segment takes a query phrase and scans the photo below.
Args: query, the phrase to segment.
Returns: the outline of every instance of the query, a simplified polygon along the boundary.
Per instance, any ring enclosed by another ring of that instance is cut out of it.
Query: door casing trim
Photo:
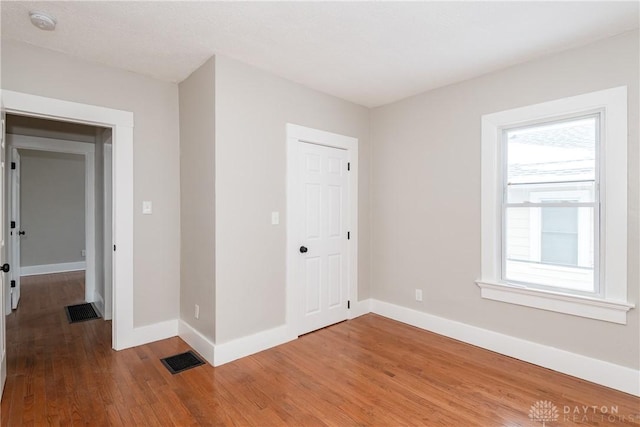
[[[133,113],[126,111],[6,90],[2,90],[1,94],[6,113],[106,127],[112,129],[113,157],[112,167],[113,213],[113,243],[117,250],[113,252],[113,297],[112,346],[116,351],[140,344],[134,327],[133,308],[133,214],[134,210],[133,185]]]

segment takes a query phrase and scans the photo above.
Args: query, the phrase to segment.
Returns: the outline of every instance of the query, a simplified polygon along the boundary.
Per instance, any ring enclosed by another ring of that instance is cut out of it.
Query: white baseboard
[[[351,308],[349,311],[349,319],[353,319],[355,318],[371,312],[371,299],[365,299],[367,300],[357,301],[351,306]]]
[[[232,361],[288,342],[297,339],[296,335],[291,333],[288,327],[285,325],[220,344],[216,344],[214,358],[214,366],[218,366]]]
[[[211,364],[214,365],[215,357],[214,359],[215,349],[215,344],[183,320],[181,318],[178,323],[178,336],[182,339]]]
[[[56,273],[76,271],[86,270],[86,264],[85,260],[80,262],[76,262],[53,264],[42,265],[28,266],[24,266],[20,267],[20,276],[22,277],[27,276]]]
[[[100,316],[105,320],[104,313],[105,312],[104,301],[102,297],[97,291],[94,295],[93,301],[91,301],[99,312]]]
[[[173,337],[178,335],[178,319],[174,319],[145,326],[134,328],[130,340],[130,345],[126,348],[145,344]]]
[[[215,366],[219,366],[230,362],[288,342],[297,339],[296,335],[291,333],[288,327],[285,325],[217,345],[183,320],[179,320],[179,336],[210,363]],[[349,314],[349,318],[352,319],[371,312],[371,300],[368,299],[352,304]]]
[[[529,341],[443,318],[400,306],[376,300],[371,300],[371,306],[372,312],[404,323],[508,356],[602,385],[634,395],[640,396],[640,371],[608,362]]]

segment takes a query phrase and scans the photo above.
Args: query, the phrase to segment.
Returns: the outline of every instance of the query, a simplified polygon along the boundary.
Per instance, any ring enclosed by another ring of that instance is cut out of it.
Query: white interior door
[[[11,174],[11,214],[12,227],[10,232],[11,244],[11,272],[10,276],[11,284],[11,308],[16,309],[18,305],[20,297],[20,282],[21,272],[20,245],[21,237],[25,232],[21,229],[20,210],[20,156],[17,148],[11,150],[12,155]]]
[[[297,194],[292,196],[296,198],[298,207],[296,215],[300,218],[296,233],[299,240],[296,283],[299,288],[301,316],[299,335],[348,319],[349,268],[348,245],[349,198],[348,171],[348,154],[347,150],[303,142],[299,142],[298,161],[299,182]]]
[[[3,183],[1,187],[3,203],[5,195],[4,191],[8,189],[5,186],[7,175],[10,169],[5,168],[6,146],[5,121],[5,112],[3,107],[2,112],[2,146],[1,150],[2,177]],[[10,282],[4,279],[3,275],[0,273],[0,278],[2,287],[3,301],[2,306],[5,315],[10,315],[12,310],[11,303],[11,293]],[[2,221],[0,227],[3,233],[10,232],[10,228],[9,223],[5,223],[5,211],[3,206],[2,208]],[[12,254],[8,254],[8,259],[11,261]],[[0,260],[0,264],[4,262],[2,257]],[[8,190],[11,190],[10,185]]]
[[[0,101],[1,120],[0,139],[0,263],[3,263],[6,258],[6,253],[4,241],[5,227],[6,226],[5,219],[4,203],[5,193],[5,150],[5,119],[6,121],[4,103]],[[0,293],[0,310],[3,310],[0,314],[0,398],[1,398],[7,374],[6,349],[6,334],[5,315],[10,313],[11,309],[7,307],[5,303],[8,295],[4,278],[5,274],[0,273],[0,289],[3,289]]]

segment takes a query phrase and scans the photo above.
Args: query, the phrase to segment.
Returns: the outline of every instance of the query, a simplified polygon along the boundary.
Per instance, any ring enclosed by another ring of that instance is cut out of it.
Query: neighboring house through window
[[[549,207],[540,208],[541,222],[541,228],[540,232],[541,236],[540,264],[579,267],[578,256],[579,249],[583,246],[579,244],[578,223],[578,208],[570,207],[561,208]],[[592,235],[588,237],[589,241],[593,239],[593,233],[588,233]],[[572,203],[579,202],[578,201],[564,201],[562,202]],[[589,268],[589,266],[581,266],[585,268]]]
[[[482,278],[477,282],[481,289],[482,297],[507,302],[619,323],[626,323],[626,312],[634,306],[627,302],[626,266],[627,178],[627,129],[626,86],[486,115],[482,119]]]
[[[581,116],[552,122],[548,121],[502,130],[502,140],[499,148],[502,152],[503,166],[502,183],[503,187],[502,216],[504,235],[504,244],[502,250],[502,279],[509,282],[526,284],[535,287],[590,293],[596,292],[599,285],[594,247],[599,241],[599,222],[596,217],[600,207],[598,173],[599,126],[602,115],[598,113],[587,117]]]

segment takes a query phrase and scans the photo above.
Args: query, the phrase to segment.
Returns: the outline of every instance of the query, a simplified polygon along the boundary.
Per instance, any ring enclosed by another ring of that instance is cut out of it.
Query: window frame
[[[481,289],[482,298],[622,324],[627,323],[627,312],[636,306],[627,300],[627,86],[617,87],[503,111],[482,116],[481,170],[481,278],[475,282]],[[600,246],[595,255],[599,260],[599,292],[591,295],[581,295],[556,289],[543,289],[518,283],[508,283],[502,279],[502,210],[503,198],[502,166],[507,164],[502,159],[503,130],[538,123],[556,121],[572,117],[586,116],[601,111],[599,150]]]

